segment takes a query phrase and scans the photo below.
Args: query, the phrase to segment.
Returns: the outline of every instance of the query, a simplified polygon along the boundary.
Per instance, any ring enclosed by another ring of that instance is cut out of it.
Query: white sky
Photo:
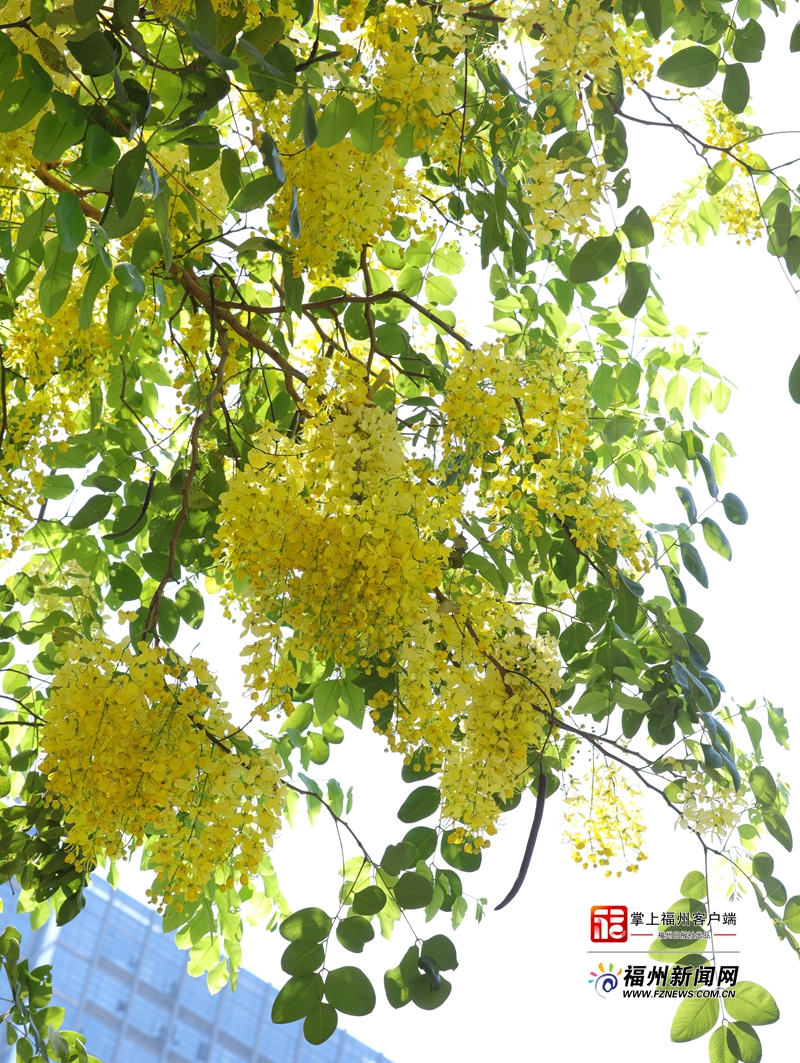
[[[498,1057],[531,1062],[556,1049],[563,1058],[609,1063],[645,1052],[649,1063],[700,1063],[707,1060],[707,1037],[685,1045],[671,1045],[668,1031],[677,1002],[599,999],[587,981],[596,961],[620,963],[613,953],[589,956],[589,906],[619,902],[634,910],[659,913],[677,899],[683,874],[701,865],[699,846],[674,826],[660,802],[648,801],[650,858],[637,875],[609,880],[573,865],[562,841],[558,798],[549,802],[532,866],[520,896],[505,909],[476,926],[471,912],[454,936],[462,965],[451,976],[453,995],[441,1010],[427,1014],[410,1005],[395,1013],[382,995],[382,971],[397,964],[411,941],[401,928],[391,942],[375,941],[360,958],[341,951],[340,964],[359,962],[374,980],[379,1002],[371,1017],[345,1021],[347,1030],[397,1063],[452,1057],[469,1062]],[[797,462],[800,410],[788,397],[787,375],[799,351],[797,297],[762,243],[749,249],[721,236],[706,245],[653,250],[651,257],[671,319],[708,333],[702,354],[739,386],[720,424],[740,454],[730,462],[725,488],[738,494],[749,508],[750,520],[745,528],[726,527],[733,546],[732,564],[702,548],[712,586],[706,592],[687,576],[688,602],[707,618],[702,633],[713,653],[712,667],[739,702],[764,695],[787,710],[793,753],[779,749],[763,726],[769,766],[800,788],[800,763],[794,750],[800,740],[796,703],[797,604],[800,588],[796,555],[799,480]],[[783,1013],[777,1026],[759,1028],[766,1060],[784,1063],[800,1041],[800,964],[749,900],[734,904],[725,900],[725,881],[714,881],[713,911],[736,910],[740,973],[740,978],[760,982],[773,992]],[[355,785],[354,829],[379,852],[387,841],[399,841],[405,830],[394,813],[409,791],[399,778],[400,761],[377,752],[381,741],[368,731],[357,735],[347,723],[347,740],[314,775]],[[323,809],[311,839],[307,823],[283,832],[273,856],[284,891],[295,909],[312,903],[333,909],[337,891],[338,841]],[[629,206],[639,203],[652,212],[696,171],[696,159],[675,133],[628,127],[634,184]],[[795,128],[800,57],[788,54],[788,37],[795,11],[775,25],[768,15],[765,61],[751,69],[757,121],[770,130]],[[514,881],[533,812],[533,800],[529,796],[494,842],[478,875],[464,876],[465,889],[496,904]],[[230,700],[236,699],[239,644],[236,631],[209,610],[197,652],[208,656]],[[247,928],[244,965],[279,986],[282,938]],[[800,859],[770,841],[779,877],[791,895],[800,893]],[[673,490],[666,486],[647,510],[656,519],[678,522],[684,513]],[[800,136],[767,140],[762,153],[771,161],[791,158]],[[148,878],[132,871],[124,873],[124,887],[140,897]],[[420,936],[450,931],[442,914]],[[789,809],[796,836],[800,836],[800,819]],[[424,926],[422,913],[411,913],[415,928]]]

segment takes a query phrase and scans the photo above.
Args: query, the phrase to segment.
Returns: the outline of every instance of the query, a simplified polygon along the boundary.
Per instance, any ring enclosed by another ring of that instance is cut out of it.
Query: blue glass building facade
[[[176,948],[172,935],[163,934],[160,919],[153,910],[112,889],[103,880],[95,879],[87,893],[87,905],[78,918],[60,929],[51,920],[43,929],[32,932],[27,914],[16,913],[16,901],[8,884],[0,886],[4,907],[0,922],[15,925],[22,933],[22,954],[30,959],[32,967],[49,962],[53,967],[53,1003],[66,1010],[64,1027],[85,1034],[87,1050],[106,1063],[389,1063],[385,1058],[340,1029],[323,1045],[313,1046],[303,1040],[301,1022],[282,1025],[272,1024],[269,1013],[278,990],[246,971],[241,971],[235,993],[228,988],[211,997],[203,979],[194,979],[186,973],[186,955]]]

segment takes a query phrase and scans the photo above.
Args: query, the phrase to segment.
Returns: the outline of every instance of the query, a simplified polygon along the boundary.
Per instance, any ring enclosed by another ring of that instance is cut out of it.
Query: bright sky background
[[[427,1014],[410,1005],[395,1013],[382,996],[382,973],[398,962],[411,941],[400,925],[392,942],[377,941],[357,958],[341,950],[340,964],[362,962],[379,994],[373,1015],[344,1023],[350,1032],[397,1063],[425,1063],[436,1058],[538,1060],[557,1047],[564,1058],[607,1063],[645,1053],[649,1063],[700,1063],[707,1060],[707,1037],[685,1045],[671,1045],[668,1031],[677,1002],[600,999],[587,983],[596,962],[620,964],[612,952],[589,956],[589,909],[592,904],[621,903],[634,910],[659,913],[678,898],[683,874],[702,865],[699,846],[673,826],[665,808],[655,799],[648,801],[650,858],[637,875],[610,880],[574,865],[562,840],[559,801],[549,801],[533,863],[521,894],[505,909],[476,926],[472,909],[454,938],[462,964],[451,976],[453,994],[442,1010]],[[800,595],[797,555],[799,408],[788,398],[787,379],[798,349],[798,298],[761,241],[750,249],[720,236],[705,246],[652,248],[651,259],[671,318],[707,335],[702,355],[738,386],[725,417],[702,423],[712,433],[724,428],[740,455],[730,463],[725,487],[742,497],[751,517],[745,528],[726,527],[733,546],[732,564],[702,549],[711,581],[707,592],[687,576],[688,602],[707,618],[702,633],[713,653],[712,667],[740,702],[764,695],[787,710],[793,753],[778,748],[764,725],[767,762],[800,792],[799,726],[796,712],[797,602]],[[800,1042],[800,964],[749,898],[736,904],[726,901],[727,879],[712,876],[713,910],[738,912],[738,938],[740,978],[762,983],[775,995],[783,1014],[777,1026],[760,1028],[765,1060],[786,1063]],[[400,761],[377,753],[382,741],[368,731],[357,734],[346,724],[347,740],[314,775],[355,785],[354,829],[378,853],[387,840],[399,841],[405,830],[394,812],[410,790],[400,780]],[[312,837],[303,816],[296,831],[284,830],[273,857],[285,893],[295,908],[315,903],[332,910],[337,891],[338,841],[323,809]],[[697,160],[677,133],[628,127],[634,184],[629,206],[640,203],[651,213],[697,170]],[[763,63],[749,67],[755,95],[755,120],[771,131],[800,127],[796,113],[800,55],[789,56],[787,36],[798,15],[796,7],[776,25],[767,17],[768,44]],[[529,795],[494,842],[478,875],[465,876],[465,889],[496,904],[514,882],[533,813],[533,799]],[[210,609],[196,652],[208,656],[232,705],[237,701],[239,634]],[[249,929],[245,941],[245,966],[279,986],[284,979],[279,966],[282,938]],[[771,842],[776,869],[790,896],[800,893],[800,859]],[[676,494],[666,486],[645,510],[654,520],[679,521],[684,515]],[[800,134],[765,141],[763,153],[772,163],[799,155]],[[410,913],[420,937],[450,930],[442,914],[424,931],[423,913]],[[141,898],[149,877],[128,870],[122,885]],[[788,816],[800,836],[796,804]],[[698,483],[698,502],[706,490]]]

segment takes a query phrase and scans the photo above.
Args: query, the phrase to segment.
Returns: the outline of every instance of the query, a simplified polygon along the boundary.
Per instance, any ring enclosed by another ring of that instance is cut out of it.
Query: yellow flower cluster
[[[442,407],[447,419],[444,435],[446,448],[454,461],[463,454],[482,475],[479,492],[490,516],[517,525],[529,535],[541,535],[543,513],[575,522],[574,539],[580,550],[596,550],[601,543],[616,548],[637,567],[641,567],[641,540],[619,501],[609,494],[605,480],[586,471],[585,451],[589,443],[588,428],[591,409],[587,380],[583,369],[552,348],[529,353],[525,360],[503,352],[496,346],[488,345],[462,354],[449,379]]]
[[[683,763],[676,758],[665,758],[665,762],[671,765],[676,777],[683,780],[681,795],[676,800],[681,806],[681,814],[675,825],[684,829],[690,829],[723,841],[738,822],[747,805],[747,800],[743,792],[738,792],[731,786],[723,786],[715,780],[709,778],[701,771],[687,771]]]
[[[150,895],[167,903],[196,899],[204,886],[220,872],[230,885],[234,874],[245,880],[256,871],[279,826],[283,800],[282,767],[275,753],[253,749],[241,753],[230,740],[236,731],[217,698],[213,680],[204,662],[194,658],[184,663],[163,648],[140,644],[136,652],[129,644],[100,639],[71,641],[60,650],[66,660],[53,679],[40,743],[44,758],[40,768],[47,781],[47,801],[63,810],[67,829],[68,859],[78,867],[91,868],[99,858],[125,858],[149,835],[153,835],[150,864],[157,872]]]
[[[78,306],[69,299],[53,318],[45,321],[36,304],[37,292],[31,287],[18,300],[14,317],[3,324],[0,334],[1,354],[5,371],[4,422],[0,446],[0,519],[9,550],[13,550],[31,519],[31,507],[38,504],[37,498],[42,476],[41,451],[63,433],[71,433],[76,428],[76,417],[96,384],[108,370],[109,355],[105,322],[105,299],[100,297],[91,328],[82,332],[78,326]]]
[[[499,594],[467,573],[446,575],[451,549],[444,542],[462,516],[463,498],[456,487],[445,487],[427,464],[407,456],[396,419],[370,402],[358,380],[341,373],[332,392],[305,422],[300,440],[266,430],[243,471],[234,475],[222,500],[219,533],[222,556],[231,576],[239,581],[236,596],[255,641],[247,650],[246,676],[263,714],[280,705],[288,711],[298,682],[296,662],[329,661],[341,675],[355,665],[387,682],[368,704],[392,748],[409,760],[417,750],[425,749],[428,761],[441,767],[444,818],[465,827],[475,848],[494,830],[500,810],[494,794],[505,800],[529,781],[528,753],[541,745],[553,722],[554,696],[560,685],[556,643],[528,635],[523,621]]]
[[[561,685],[557,643],[551,637],[532,637],[506,602],[486,590],[473,592],[465,579],[448,585],[448,598],[429,626],[431,633],[426,642],[408,638],[404,647],[407,665],[398,675],[392,720],[387,731],[390,748],[403,753],[407,762],[416,750],[425,749],[428,764],[439,764],[444,820],[464,825],[470,849],[488,845],[487,837],[495,834],[501,811],[498,801],[507,801],[529,784],[533,771],[528,756],[539,749],[555,727],[555,697]]]
[[[395,418],[367,400],[354,382],[305,423],[301,439],[290,439],[268,427],[260,436],[243,471],[233,476],[221,501],[219,539],[232,572],[246,583],[242,598],[252,632],[258,637],[246,673],[259,690],[290,682],[286,654],[305,661],[312,652],[321,660],[332,659],[342,670],[367,657],[390,661],[411,626],[423,622],[431,607],[431,590],[440,584],[449,549],[435,538],[436,533],[448,531],[457,512],[450,504],[432,505],[436,489],[419,464],[407,461]],[[294,631],[290,638],[283,636],[286,625]]]
[[[609,877],[615,872],[618,878],[622,872],[613,866],[625,860],[625,871],[636,872],[640,863],[647,858],[643,851],[645,826],[640,805],[641,793],[631,785],[617,763],[603,759],[595,759],[592,770],[581,778],[569,778],[569,791],[565,799],[565,838],[573,848],[573,860],[584,868],[605,868],[605,876]]]
[[[288,232],[293,185],[297,190],[298,209],[302,227],[298,240],[290,240],[294,252],[293,265],[296,273],[308,268],[312,280],[329,275],[340,253],[349,252],[358,258],[362,248],[376,242],[388,231],[394,217],[416,210],[414,181],[405,176],[403,165],[392,149],[385,148],[378,152],[367,154],[357,150],[349,139],[325,150],[315,145],[308,151],[287,153],[285,164],[287,179],[270,212],[270,223]]]
[[[714,171],[725,183],[709,196],[707,189],[708,171],[704,171],[682,191],[673,196],[661,208],[658,218],[668,239],[681,236],[686,243],[695,238],[702,243],[709,228],[716,233],[721,225],[725,225],[729,233],[748,244],[764,235],[765,231],[762,209],[754,182],[754,175],[767,174],[768,166],[764,159],[751,149],[748,142],[761,137],[761,130],[734,116],[720,100],[701,100],[698,104],[704,127],[703,138],[709,144],[728,151],[720,152]]]
[[[555,158],[548,158],[544,149],[536,152],[528,168],[523,197],[525,202],[531,209],[530,229],[538,246],[548,245],[557,234],[588,235],[598,219],[598,207],[606,199],[607,167],[587,159],[573,164],[573,168],[563,174],[564,162]]]

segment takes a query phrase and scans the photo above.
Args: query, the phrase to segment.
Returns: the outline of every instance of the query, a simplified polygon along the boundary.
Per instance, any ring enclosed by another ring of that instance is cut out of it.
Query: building
[[[110,888],[104,880],[95,878],[86,894],[87,904],[77,919],[58,929],[52,918],[41,931],[31,931],[28,915],[19,914],[9,884],[0,885],[4,909],[0,919],[22,932],[22,954],[34,965],[53,964],[53,1004],[66,1008],[64,1027],[85,1034],[88,1051],[107,1063],[388,1063],[386,1059],[340,1029],[323,1045],[311,1046],[302,1037],[302,1022],[280,1025],[271,1023],[270,1010],[278,990],[248,972],[240,971],[236,992],[227,989],[211,997],[203,978],[195,979],[186,973],[186,953],[176,949],[172,934],[164,935],[158,915],[151,909]]]

